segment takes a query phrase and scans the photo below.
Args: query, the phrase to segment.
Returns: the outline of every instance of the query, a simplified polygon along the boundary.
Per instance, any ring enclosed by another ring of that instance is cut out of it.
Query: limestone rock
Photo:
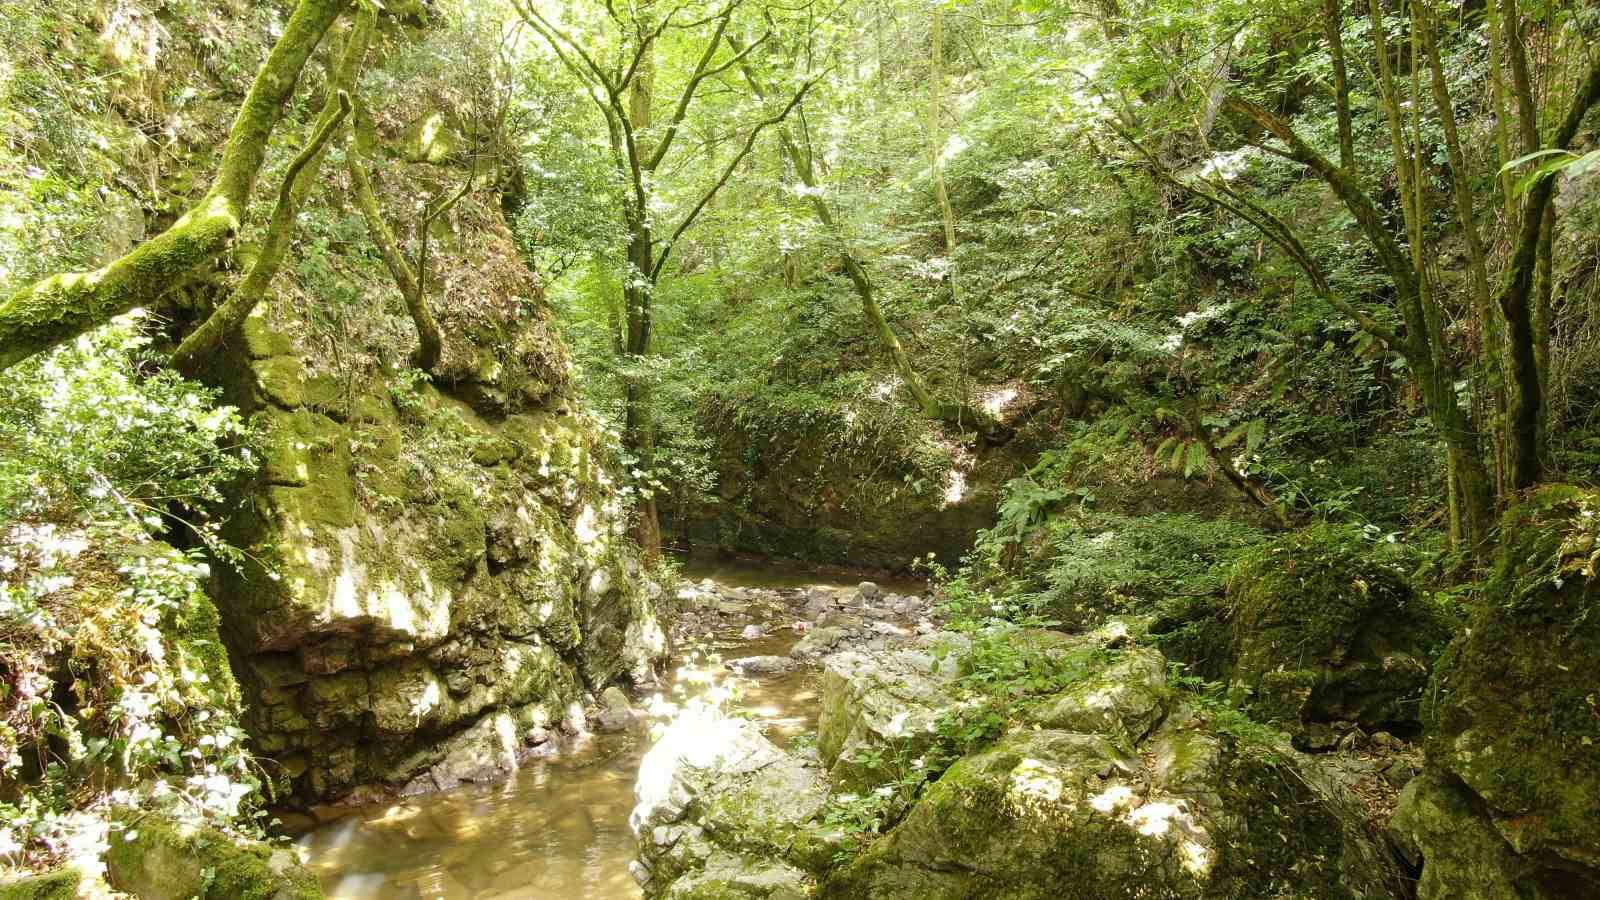
[[[937,717],[959,702],[953,689],[958,672],[957,656],[939,654],[929,649],[907,649],[884,653],[845,651],[826,658],[823,674],[817,747],[834,780],[848,789],[860,787],[872,778],[866,763],[879,756],[912,757],[931,742]]]
[[[685,715],[672,724],[643,760],[636,789],[637,803],[629,822],[640,844],[640,856],[634,871],[647,897],[808,896],[807,881],[797,869],[820,867],[832,851],[816,822],[828,792],[822,770],[782,751],[761,735],[756,723],[707,713]],[[769,892],[780,886],[772,877],[776,871],[785,874],[790,894]],[[733,893],[715,894],[712,885],[740,885]]]
[[[787,656],[762,655],[732,659],[725,663],[726,668],[747,676],[763,676],[781,674],[791,671],[796,667],[797,662]]]
[[[1156,765],[1121,745],[1120,736],[1050,730],[1018,732],[955,764],[932,784],[893,831],[824,881],[821,897],[867,900],[913,897],[959,900],[994,897],[1016,900],[1118,900],[1150,897],[1231,899],[1244,897],[1373,898],[1401,897],[1401,881],[1386,852],[1348,812],[1352,800],[1289,747],[1263,748],[1207,731],[1198,719],[1185,715],[1163,725],[1154,738]]]

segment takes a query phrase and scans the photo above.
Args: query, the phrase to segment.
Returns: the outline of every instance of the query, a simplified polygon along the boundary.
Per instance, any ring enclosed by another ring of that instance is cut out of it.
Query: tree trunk
[[[299,209],[317,182],[328,143],[352,108],[351,94],[363,65],[377,21],[378,11],[374,3],[364,2],[357,5],[355,20],[333,71],[327,97],[307,145],[288,168],[259,253],[243,281],[213,313],[182,341],[169,363],[179,371],[192,376],[205,361],[219,353],[227,336],[239,327],[259,303],[281,265],[294,235],[294,224]]]
[[[281,118],[285,102],[292,95],[305,62],[346,5],[345,0],[300,0],[256,77],[234,121],[217,174],[207,195],[167,230],[97,271],[54,275],[13,293],[0,307],[0,371],[70,339],[140,305],[153,304],[172,287],[228,251],[244,217],[251,192],[264,160],[268,139]]]

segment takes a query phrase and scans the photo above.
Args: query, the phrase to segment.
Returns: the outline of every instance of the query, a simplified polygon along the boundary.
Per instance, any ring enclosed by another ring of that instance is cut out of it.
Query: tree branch
[[[730,161],[715,184],[701,197],[699,201],[679,224],[666,242],[650,274],[652,281],[658,277],[681,235],[687,230],[718,191],[726,184],[737,167],[751,151],[758,136],[766,128],[783,122],[792,110],[798,106],[810,88],[820,80],[820,76],[804,83],[779,113],[757,123],[749,132],[741,149]]]
[[[66,341],[137,306],[154,302],[182,279],[226,253],[241,224],[272,133],[311,53],[345,6],[345,0],[300,0],[254,81],[233,123],[218,172],[207,195],[164,232],[98,270],[54,275],[15,292],[0,305],[0,370]]]

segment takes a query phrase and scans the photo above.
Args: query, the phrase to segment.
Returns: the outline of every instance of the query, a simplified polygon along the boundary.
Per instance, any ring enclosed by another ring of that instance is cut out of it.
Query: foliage
[[[0,854],[9,866],[33,868],[104,845],[111,812],[132,807],[162,807],[178,815],[223,824],[251,821],[261,788],[236,722],[240,698],[222,648],[217,613],[204,591],[209,557],[235,558],[217,536],[211,508],[227,481],[252,468],[249,432],[232,408],[216,405],[216,393],[166,372],[147,374],[143,318],[135,314],[0,375],[0,600],[0,658],[8,675],[0,701],[0,777],[28,788],[0,806]],[[205,546],[182,552],[151,538],[166,532]]]

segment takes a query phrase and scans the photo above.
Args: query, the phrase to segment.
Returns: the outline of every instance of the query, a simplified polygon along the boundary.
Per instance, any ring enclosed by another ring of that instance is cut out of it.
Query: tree
[[[658,180],[683,130],[686,117],[704,87],[735,66],[771,35],[769,31],[740,50],[731,50],[730,31],[742,0],[732,0],[695,19],[696,7],[688,0],[665,9],[649,6],[621,10],[609,3],[600,33],[585,36],[544,15],[531,2],[513,0],[521,17],[547,44],[564,67],[583,83],[604,119],[613,164],[627,186],[620,213],[627,237],[627,266],[621,291],[617,335],[620,352],[641,370],[651,352],[653,295],[679,242],[750,153],[762,131],[786,120],[815,81],[802,82],[778,109],[745,126],[713,182],[669,225],[660,221],[654,207],[659,195]],[[637,371],[625,381],[623,440],[642,471],[650,472],[654,466],[655,436],[648,379]],[[669,105],[667,118],[657,128],[655,114],[662,64],[658,46],[668,34],[686,37],[686,56],[695,60]],[[661,545],[655,499],[646,494],[638,509],[637,539],[649,554]]]

